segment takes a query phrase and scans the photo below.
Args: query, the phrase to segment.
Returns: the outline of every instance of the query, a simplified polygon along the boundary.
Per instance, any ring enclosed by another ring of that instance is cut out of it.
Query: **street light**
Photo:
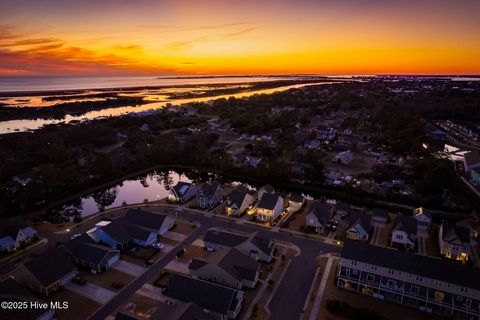
[[[157,206],[160,206],[160,195],[157,194],[156,196],[157,198]]]

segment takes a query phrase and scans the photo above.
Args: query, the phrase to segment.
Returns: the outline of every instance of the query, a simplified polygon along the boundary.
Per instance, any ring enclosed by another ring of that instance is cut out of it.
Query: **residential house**
[[[370,296],[379,299],[399,304],[403,304],[428,313],[434,313],[457,319],[480,319],[480,277],[478,277],[478,269],[469,267],[456,263],[442,260],[435,258],[367,244],[362,242],[347,240],[343,246],[338,266],[336,283],[338,287]]]
[[[274,250],[274,242],[270,239],[258,236],[255,233],[251,234],[242,234],[224,231],[222,230],[208,230],[203,239],[204,247],[209,251],[216,251],[225,248],[230,248],[234,247],[245,255],[246,255],[258,261],[271,262]]]
[[[464,168],[467,173],[469,173],[474,169],[480,167],[480,151],[476,150],[473,150],[473,151],[465,153],[463,156],[463,160]]]
[[[311,140],[306,143],[305,146],[306,148],[311,149],[316,149],[320,148],[321,144],[321,141],[314,139],[316,140]]]
[[[230,288],[184,275],[174,274],[169,281],[168,286],[164,294],[168,301],[175,303],[182,302],[194,303],[204,309],[221,317],[222,320],[231,319],[235,319],[240,312],[243,300],[243,292]]]
[[[264,193],[256,207],[256,218],[260,221],[273,223],[272,222],[279,218],[281,214],[284,209],[284,198],[277,194]]]
[[[62,247],[71,259],[74,264],[88,268],[94,274],[109,270],[120,258],[120,251],[118,250],[103,246],[98,244],[90,237],[86,234],[82,234],[82,235],[71,240],[62,245]]]
[[[457,226],[465,227],[469,229],[470,235],[471,235],[473,239],[478,239],[478,235],[480,231],[480,219],[477,214],[471,214],[471,215],[464,219],[456,223]]]
[[[17,282],[35,291],[47,296],[56,291],[62,286],[71,282],[72,279],[76,276],[77,272],[76,268],[63,252],[63,250],[58,248],[59,249],[53,249],[41,255],[26,262],[13,272],[14,277]]]
[[[340,164],[346,165],[350,164],[353,159],[353,153],[349,150],[338,153],[335,157],[335,161]]]
[[[94,232],[94,237],[97,238],[101,242],[115,249],[124,250],[131,248],[134,244],[145,247],[151,246],[157,239],[157,233],[135,225],[130,222],[126,217],[122,217],[102,226],[98,225]]]
[[[237,186],[230,194],[227,198],[225,209],[226,215],[239,215],[243,214],[246,210],[252,206],[255,200],[254,195],[250,194],[248,189],[243,186]]]
[[[372,227],[372,215],[363,213],[357,213],[351,215],[348,219],[347,223],[346,236],[347,239],[358,240],[369,241],[370,234]]]
[[[423,207],[421,207],[414,209],[414,213],[413,211],[414,217],[418,223],[418,227],[421,229],[427,229],[429,228],[432,221],[432,216],[431,212],[427,209]]]
[[[19,307],[15,308],[2,308],[1,315],[1,319],[24,320],[50,320],[54,318],[54,310],[49,307],[45,308],[31,308],[29,303],[36,303],[41,304],[46,303],[37,298],[27,289],[16,283],[13,278],[10,277],[0,283],[0,298],[2,302],[13,303],[12,305],[22,306],[23,304],[27,303],[28,308],[23,308]]]
[[[327,227],[327,224],[333,215],[333,206],[329,204],[323,203],[319,201],[316,201],[311,205],[310,210],[306,216],[306,226],[313,229],[318,233],[324,233]]]
[[[290,194],[288,198],[288,200],[289,206],[293,206],[292,205],[300,207],[305,203],[305,199],[302,195],[296,194]]]
[[[218,205],[223,199],[224,193],[222,187],[218,181],[214,181],[212,182],[208,182],[202,185],[200,189],[197,194],[197,204],[200,208],[207,209],[211,209]]]
[[[258,188],[257,198],[260,200],[263,196],[263,195],[267,193],[268,194],[273,194],[275,193],[275,189],[270,185],[265,185],[267,186],[264,186],[259,189]]]
[[[33,174],[32,172],[28,172],[23,174],[17,175],[12,178],[12,182],[21,186],[25,186],[30,183],[33,179]]]
[[[470,245],[470,233],[468,228],[460,226],[452,225],[448,223],[444,222],[440,226],[438,238],[440,250],[442,255],[448,258],[456,260],[467,261],[470,259],[471,252]]]
[[[235,288],[240,290],[245,287],[250,288],[254,288],[258,282],[260,271],[260,265],[255,260],[243,254],[235,248],[225,248],[211,254],[206,258],[192,260],[189,265],[189,272],[191,276],[223,285]]]
[[[154,232],[158,235],[163,235],[171,229],[172,229],[175,223],[175,220],[167,215],[159,214],[137,209],[129,209],[125,216],[128,221],[134,225],[146,230]]]
[[[25,245],[39,238],[36,230],[31,227],[22,225],[9,225],[5,224],[0,226],[0,252],[10,252],[15,250],[19,248],[20,246]]]
[[[415,247],[417,232],[417,221],[415,218],[399,214],[395,219],[394,224],[391,235],[391,245],[400,245],[406,248],[412,249]]]
[[[375,208],[372,211],[372,217],[374,222],[381,223],[387,223],[389,220],[389,211],[385,209]]]
[[[186,182],[182,182],[180,181],[169,191],[168,198],[169,201],[179,203],[184,203],[192,199],[197,195],[198,191],[197,186],[191,183]]]
[[[221,320],[222,316],[205,309],[201,307],[197,304],[192,302],[180,302],[175,304],[160,304],[152,314],[147,318],[150,320]],[[135,313],[126,311],[122,311],[120,314],[130,316],[127,318],[115,318],[115,320],[137,320],[135,316],[139,317]],[[144,320],[144,316],[140,319]]]

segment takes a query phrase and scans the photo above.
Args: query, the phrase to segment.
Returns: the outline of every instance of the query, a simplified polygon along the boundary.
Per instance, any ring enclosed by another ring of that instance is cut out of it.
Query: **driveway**
[[[138,276],[142,274],[147,270],[143,267],[129,262],[124,260],[120,260],[114,264],[112,268],[117,270],[134,276]]]
[[[188,266],[188,265],[189,264],[180,262],[175,259],[174,259],[168,263],[165,268],[166,269],[170,271],[178,273],[187,274],[189,273]]]
[[[177,233],[172,231],[168,231],[161,237],[163,237],[180,242],[184,240],[184,239],[188,236],[180,233]]]
[[[117,294],[114,292],[109,290],[90,283],[86,283],[86,284],[82,286],[74,283],[65,284],[65,288],[71,291],[101,304],[105,304],[113,298]]]
[[[148,283],[146,283],[135,293],[155,300],[156,300],[160,302],[164,302],[166,300],[164,296],[163,297],[162,289],[154,286]]]

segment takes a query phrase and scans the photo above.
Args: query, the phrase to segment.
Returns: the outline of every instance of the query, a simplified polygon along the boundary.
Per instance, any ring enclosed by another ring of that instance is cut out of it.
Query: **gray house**
[[[186,182],[182,182],[180,181],[170,190],[167,199],[172,202],[183,203],[184,203],[192,199],[196,196],[198,191],[197,186],[191,183]]]
[[[312,228],[318,233],[324,233],[327,226],[328,221],[333,217],[333,211],[334,207],[332,205],[320,202],[321,201],[317,201],[312,204],[309,212],[306,216],[306,226]]]
[[[223,199],[224,193],[222,187],[218,181],[214,181],[212,182],[208,182],[202,185],[202,186],[198,192],[196,198],[198,207],[205,209],[211,209],[218,205]]]

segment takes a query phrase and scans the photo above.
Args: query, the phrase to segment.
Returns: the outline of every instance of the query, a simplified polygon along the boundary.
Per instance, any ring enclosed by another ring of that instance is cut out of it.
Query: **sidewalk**
[[[324,292],[330,272],[332,266],[333,260],[337,258],[330,255],[329,255],[328,259],[327,264],[323,273],[321,282],[318,290],[316,294],[315,300],[309,317],[309,320],[315,320],[318,318],[318,314],[323,297]]]

